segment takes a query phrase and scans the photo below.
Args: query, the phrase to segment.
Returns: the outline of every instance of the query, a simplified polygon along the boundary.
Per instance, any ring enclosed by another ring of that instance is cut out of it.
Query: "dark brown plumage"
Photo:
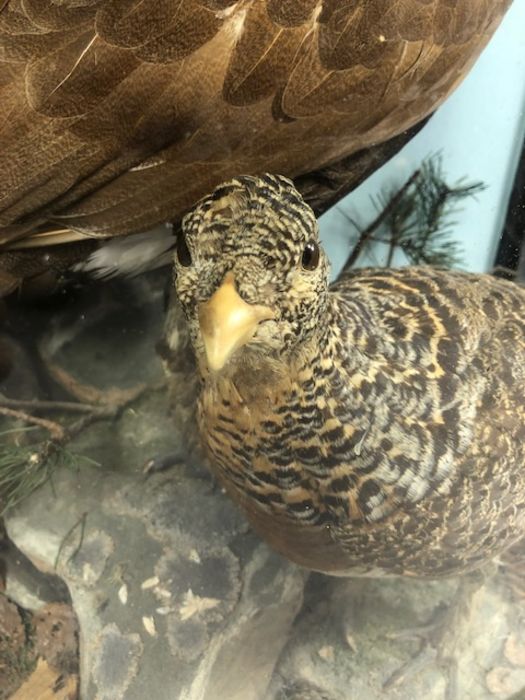
[[[162,222],[176,220],[200,197],[223,180],[240,172],[277,171],[296,178],[322,169],[320,176],[301,178],[301,185],[320,211],[403,144],[403,133],[434,110],[464,77],[500,21],[511,0],[353,0],[345,2],[330,0],[99,0],[0,0],[0,248],[70,242],[86,236],[98,238],[140,231]],[[56,264],[59,270],[65,256],[37,250],[29,267],[25,258],[0,256],[0,291],[11,289],[20,277]],[[80,257],[83,251],[71,251],[70,258]]]
[[[201,382],[198,411],[201,436],[216,474],[262,536],[278,551],[303,566],[334,574],[398,574],[435,577],[464,571],[485,563],[525,535],[525,289],[494,277],[426,268],[366,269],[346,274],[329,288],[327,259],[319,247],[316,218],[289,181],[280,177],[239,177],[217,189],[185,217],[176,260],[175,288],[188,322]],[[180,349],[181,326],[168,333],[167,346]]]

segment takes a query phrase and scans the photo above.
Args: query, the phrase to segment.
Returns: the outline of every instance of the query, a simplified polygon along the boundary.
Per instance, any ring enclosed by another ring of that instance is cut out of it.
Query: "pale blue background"
[[[346,259],[356,232],[340,212],[345,211],[364,227],[374,218],[376,211],[370,201],[370,196],[375,195],[383,188],[397,183],[402,184],[427,156],[438,151],[442,152],[445,180],[451,185],[464,176],[470,181],[482,180],[488,187],[474,199],[463,200],[461,210],[454,218],[457,223],[457,236],[463,247],[462,268],[473,271],[488,271],[493,264],[525,132],[525,0],[515,0],[495,35],[466,79],[419,134],[395,157],[320,219],[321,233],[324,245],[332,261],[334,276]],[[382,246],[377,246],[360,257],[359,265],[385,264],[385,252]],[[394,258],[394,264],[403,264],[405,258],[400,254]]]

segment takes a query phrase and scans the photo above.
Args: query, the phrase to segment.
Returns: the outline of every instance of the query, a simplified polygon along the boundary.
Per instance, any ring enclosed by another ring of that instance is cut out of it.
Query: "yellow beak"
[[[236,290],[233,272],[228,272],[221,285],[207,302],[200,305],[199,310],[199,321],[209,369],[213,371],[220,370],[237,349],[249,342],[254,335],[260,321],[274,318],[274,313],[269,307],[249,304],[242,299]]]

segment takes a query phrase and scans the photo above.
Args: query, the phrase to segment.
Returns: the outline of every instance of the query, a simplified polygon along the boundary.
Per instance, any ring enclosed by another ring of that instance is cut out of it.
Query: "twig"
[[[66,544],[68,539],[80,524],[81,527],[80,537],[78,544],[68,558],[66,562],[70,562],[79,552],[83,542],[87,517],[88,513],[87,512],[83,512],[78,520],[74,523],[61,540],[54,563],[54,568],[56,571],[61,554]]]
[[[25,412],[5,407],[0,406],[0,414],[13,418],[21,420],[27,423],[32,424],[45,429],[50,433],[54,441],[60,442],[65,439],[66,432],[63,427],[63,426],[56,422],[36,417]]]
[[[145,383],[126,390],[112,389],[104,395],[105,402],[98,406],[89,406],[89,413],[86,405],[83,403],[84,415],[65,426],[58,423],[34,416],[24,411],[0,406],[0,414],[17,419],[44,429],[50,433],[50,438],[33,445],[23,447],[7,446],[0,449],[0,490],[2,502],[6,498],[5,507],[0,502],[0,517],[7,509],[19,502],[33,490],[51,478],[52,468],[50,460],[59,460],[65,453],[65,445],[90,425],[97,421],[116,418],[129,404],[138,398],[145,392],[162,388],[163,384],[159,383],[149,387]]]
[[[387,205],[378,215],[361,233],[357,242],[347,260],[342,270],[350,269],[355,264],[365,245],[376,230],[393,211],[406,192],[420,175],[421,170],[417,169],[410,177],[403,186],[390,200]]]
[[[48,456],[49,450],[53,450],[61,447],[95,422],[107,419],[115,419],[126,407],[130,403],[142,395],[149,388],[145,385],[141,384],[128,390],[115,390],[114,396],[119,398],[112,404],[107,404],[93,407],[91,412],[70,424],[66,428],[62,428],[62,435],[49,442],[44,448]]]
[[[398,240],[398,236],[397,232],[393,232],[389,242],[389,248],[387,258],[386,267],[391,267],[392,262],[395,250]]]
[[[30,411],[60,411],[78,413],[88,413],[98,408],[93,404],[89,404],[76,402],[45,400],[22,400],[12,399],[0,394],[0,407],[4,407],[14,409],[26,409]]]
[[[102,420],[116,418],[120,413],[132,399],[122,402],[113,406],[103,406],[95,409],[89,414],[79,419],[70,425],[67,430],[67,440],[71,439],[95,422]]]

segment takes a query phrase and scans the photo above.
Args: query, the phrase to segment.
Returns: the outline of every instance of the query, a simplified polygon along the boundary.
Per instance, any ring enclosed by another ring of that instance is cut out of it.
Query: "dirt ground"
[[[5,593],[5,581],[0,550],[0,700],[78,700],[78,627],[76,618],[71,607],[63,603],[50,603],[33,613],[23,609],[10,600]]]

